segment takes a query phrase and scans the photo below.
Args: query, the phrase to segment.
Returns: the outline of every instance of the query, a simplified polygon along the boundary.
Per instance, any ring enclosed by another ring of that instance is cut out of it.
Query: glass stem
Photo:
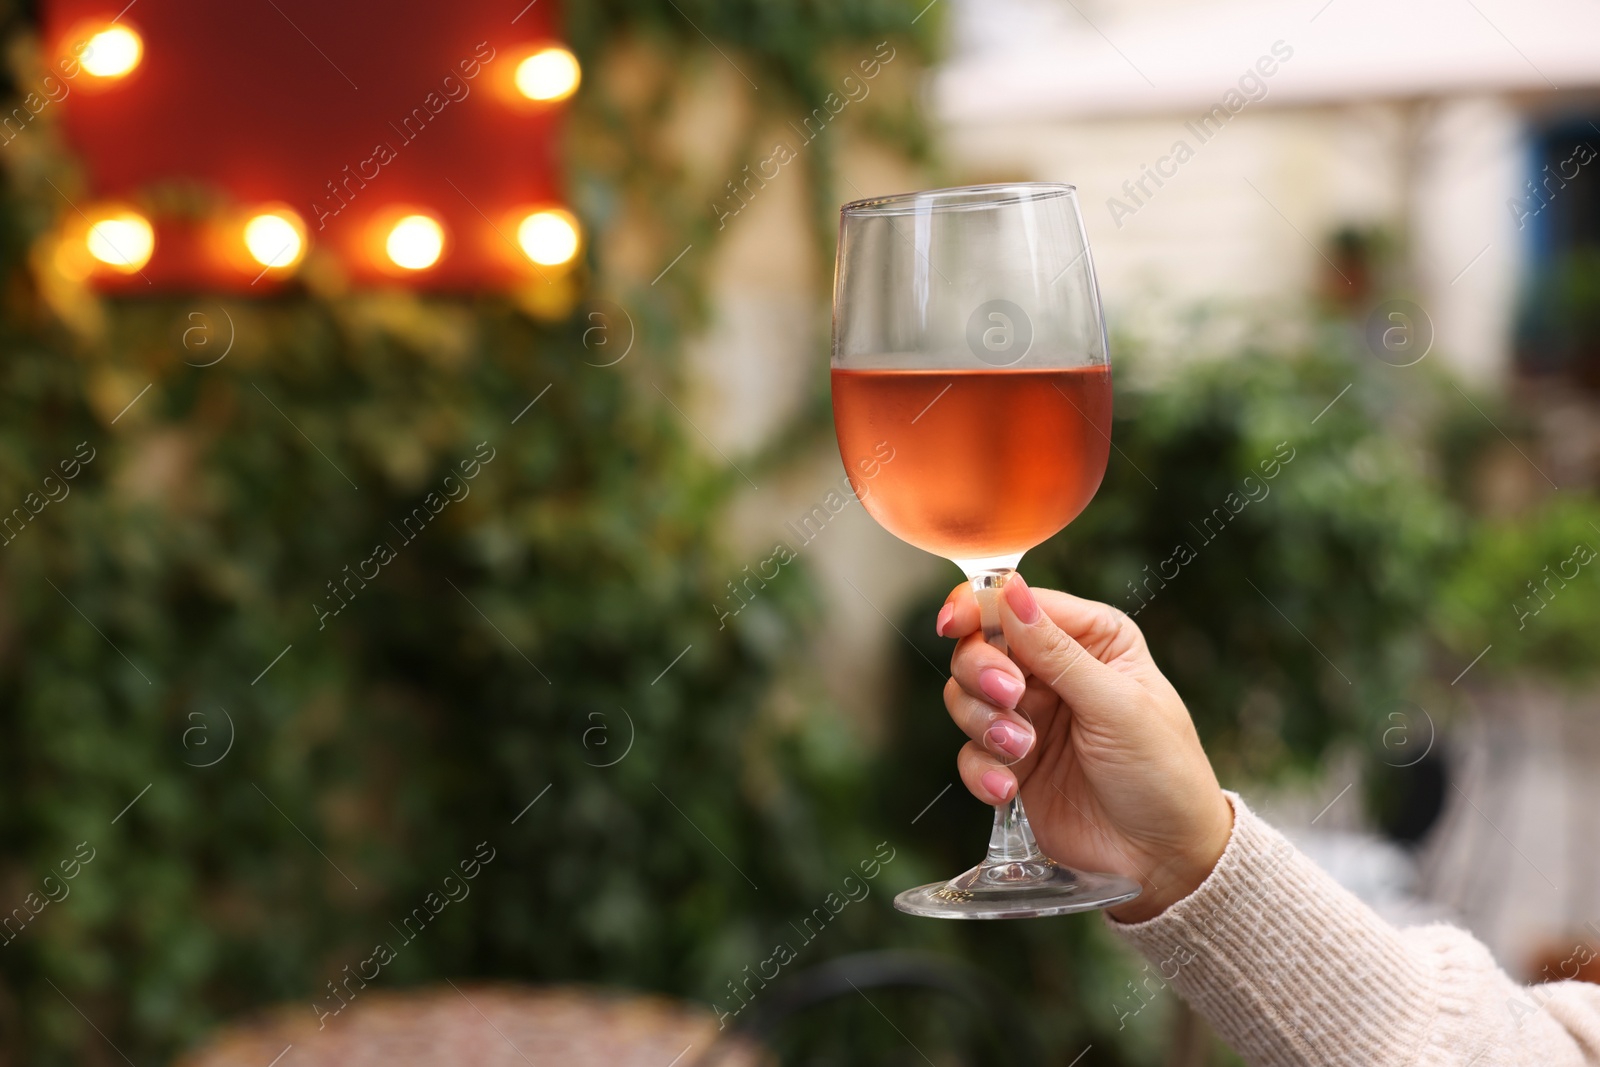
[[[1017,795],[995,808],[995,819],[985,862],[986,866],[1010,863],[1040,861],[1045,859],[1038,847],[1022,804],[1019,787]],[[979,607],[984,638],[994,648],[1009,655],[1009,649],[1000,621],[1000,600],[1005,582],[1016,570],[1008,567],[977,572],[970,579]]]

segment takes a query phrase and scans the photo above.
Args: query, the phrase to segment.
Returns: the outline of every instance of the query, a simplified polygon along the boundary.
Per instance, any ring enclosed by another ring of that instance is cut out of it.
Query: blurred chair
[[[1492,682],[1468,690],[1469,706],[1452,728],[1451,773],[1445,813],[1422,850],[1423,885],[1430,897],[1451,908],[1515,978],[1543,982],[1559,974],[1568,977],[1587,952],[1600,952],[1600,862],[1593,844],[1600,839],[1600,692],[1530,679]]]
[[[861,1002],[873,990],[908,990],[925,995],[926,1001],[973,1024],[966,1029],[975,1046],[965,1050],[940,1048],[933,1052],[940,1063],[992,1063],[1015,1067],[1035,1067],[1045,1060],[1031,1027],[1012,998],[983,973],[948,959],[925,954],[889,951],[848,955],[808,969],[764,992],[744,1010],[723,1041],[696,1058],[691,1067],[732,1067],[754,1044],[770,1049],[784,1032],[802,1023],[813,1011],[844,1001]],[[952,1052],[965,1053],[951,1061]]]
[[[475,1067],[526,1067],[530,1064],[617,1067],[679,1067],[718,1041],[716,1017],[704,1007],[662,997],[575,987],[543,988],[449,984],[402,992],[362,991],[340,1015],[326,1018],[321,1029],[311,1006],[282,1007],[258,1020],[229,1026],[192,1054],[178,1061],[177,1067],[439,1067],[471,1064]],[[723,1043],[729,1067],[753,1067],[759,1061],[740,1045]]]

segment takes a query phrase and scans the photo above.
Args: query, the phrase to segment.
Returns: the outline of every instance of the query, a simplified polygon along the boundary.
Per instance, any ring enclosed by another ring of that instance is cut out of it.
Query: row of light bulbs
[[[132,274],[141,270],[150,259],[155,247],[154,230],[148,218],[127,207],[104,207],[90,213],[82,246],[97,265],[116,273]],[[237,241],[263,272],[289,273],[303,260],[309,244],[306,227],[298,212],[276,204],[249,216],[237,230]],[[412,213],[383,224],[373,236],[387,263],[406,272],[423,271],[438,263],[446,248],[446,231],[438,219],[425,213]],[[581,235],[575,218],[564,209],[549,207],[525,213],[516,227],[516,241],[522,253],[536,266],[558,267],[568,263],[577,255]]]
[[[570,97],[578,87],[581,75],[577,60],[568,49],[549,45],[524,58],[515,69],[514,82],[518,92],[529,100],[554,103]],[[124,77],[137,68],[143,56],[143,40],[129,25],[113,24],[89,32],[80,62],[83,70],[93,77],[109,80]]]
[[[128,207],[107,205],[91,213],[79,250],[87,252],[91,267],[130,275],[143,269],[154,252],[156,234],[148,218]],[[240,247],[264,272],[291,273],[304,257],[309,245],[308,231],[300,214],[282,205],[270,205],[249,216],[229,238],[236,249]],[[406,272],[424,271],[438,263],[446,250],[446,232],[441,222],[430,214],[419,212],[385,220],[373,240],[387,264]],[[517,224],[516,241],[523,254],[536,266],[560,267],[576,257],[581,235],[574,216],[558,208],[545,208],[526,213]],[[78,39],[85,42],[78,62],[89,76],[109,81],[127,76],[139,66],[145,50],[141,36],[129,25],[112,23],[89,28]],[[514,84],[519,93],[531,101],[554,103],[568,98],[577,90],[581,75],[576,58],[565,48],[550,45],[528,55],[515,67]]]

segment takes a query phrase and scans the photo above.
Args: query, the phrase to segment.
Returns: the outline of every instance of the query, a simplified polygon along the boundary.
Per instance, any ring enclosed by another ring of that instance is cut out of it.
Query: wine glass
[[[836,268],[831,381],[835,425],[843,463],[862,505],[890,534],[952,561],[966,573],[978,598],[985,640],[1007,652],[999,614],[1000,592],[1026,551],[1060,531],[1085,508],[1102,480],[1110,447],[1111,381],[1104,327],[1089,250],[1073,185],[1021,183],[934,190],[857,201],[843,206]],[[1123,876],[1069,870],[1038,850],[1019,793],[998,808],[985,861],[952,880],[903,891],[894,902],[899,910],[921,916],[976,919],[1044,916],[1107,907],[1136,897],[1139,886]]]

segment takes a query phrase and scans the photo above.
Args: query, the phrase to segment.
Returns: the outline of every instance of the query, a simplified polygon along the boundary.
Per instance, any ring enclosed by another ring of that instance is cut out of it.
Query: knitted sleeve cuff
[[[1249,809],[1235,792],[1226,794],[1236,814],[1230,840],[1211,875],[1192,893],[1149,921],[1125,925],[1106,916],[1111,927],[1156,966],[1159,989],[1170,984],[1251,1064],[1363,1065],[1413,1062],[1426,1043],[1437,1006],[1434,972],[1412,954],[1397,931],[1344,889]]]

